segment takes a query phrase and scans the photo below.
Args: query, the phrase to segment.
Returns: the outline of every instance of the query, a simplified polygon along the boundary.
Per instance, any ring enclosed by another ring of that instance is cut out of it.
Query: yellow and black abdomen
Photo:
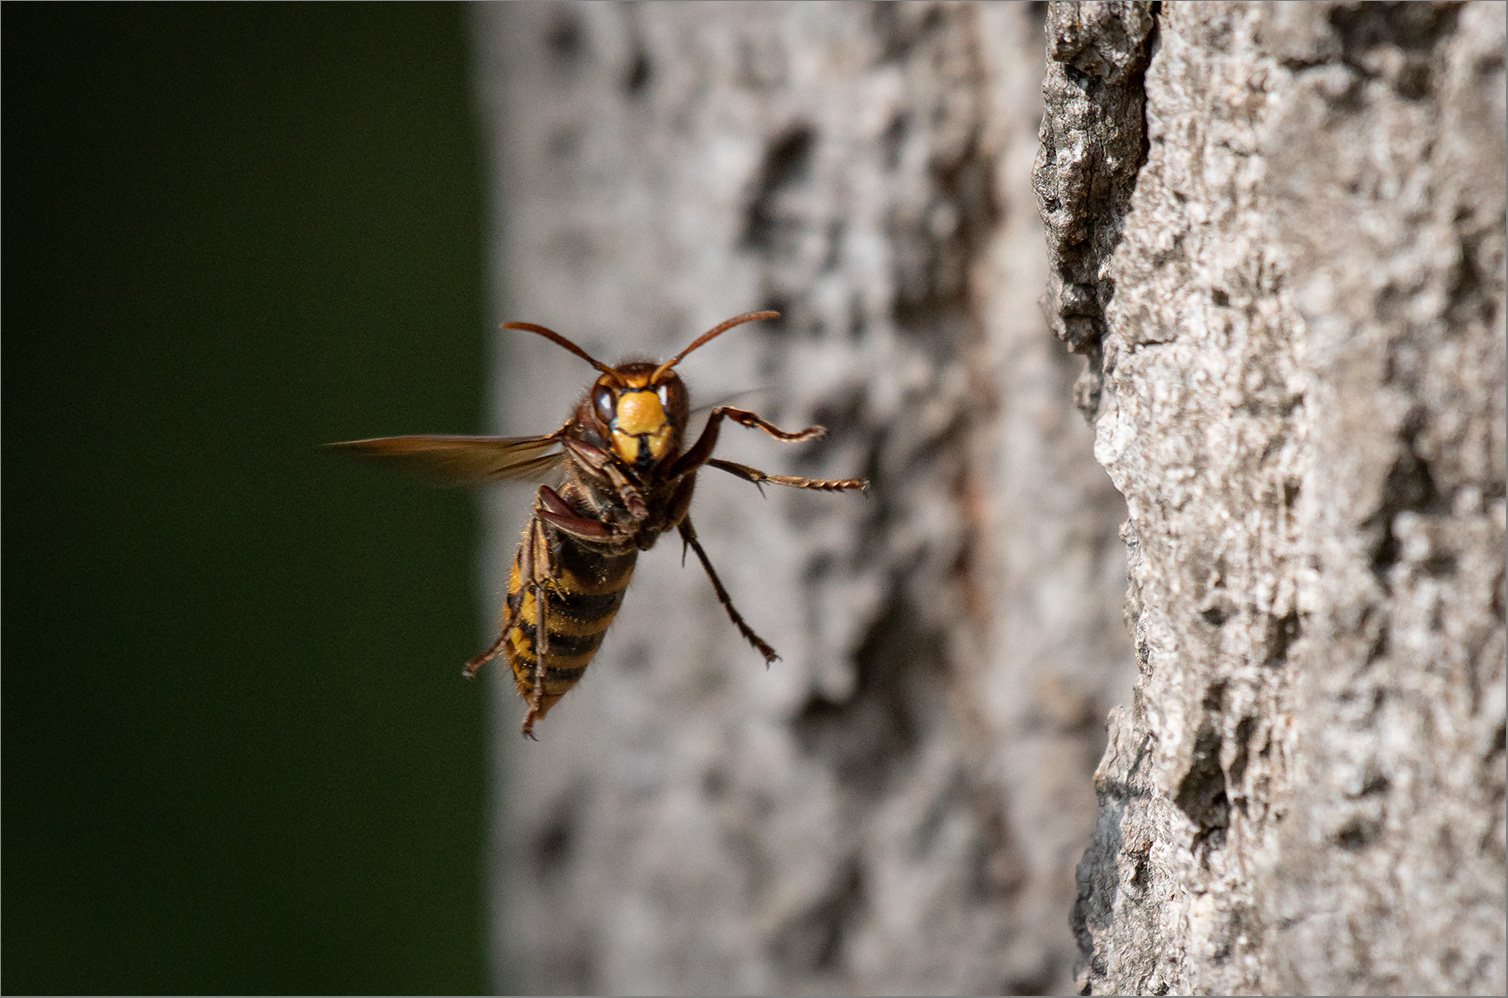
[[[621,554],[606,554],[580,544],[569,535],[553,532],[559,540],[554,553],[554,575],[545,582],[545,629],[548,637],[545,654],[544,693],[536,718],[542,718],[555,703],[578,682],[597,651],[622,602],[638,553],[633,548]],[[534,697],[538,658],[537,609],[533,592],[525,592],[521,577],[522,546],[511,569],[505,617],[519,610],[518,623],[506,634],[505,650],[521,696],[529,702]]]

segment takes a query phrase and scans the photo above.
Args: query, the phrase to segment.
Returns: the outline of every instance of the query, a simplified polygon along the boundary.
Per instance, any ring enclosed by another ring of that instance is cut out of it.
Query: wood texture
[[[1145,156],[1134,176],[1044,155],[1038,186],[1049,193],[1079,172],[1099,172],[1115,215],[1090,213],[1078,226],[1114,225],[1114,238],[1096,245],[1094,283],[1103,317],[1095,452],[1128,502],[1132,617],[1141,673],[1135,700],[1112,717],[1111,745],[1096,777],[1102,809],[1075,916],[1086,961],[1079,983],[1093,992],[1258,993],[1500,993],[1504,987],[1504,42],[1502,6],[1479,4],[1163,4],[1148,28],[1145,60],[1115,18],[1097,43],[1074,5],[1054,6],[1048,33],[1078,38],[1056,52],[1111,51],[1144,87]],[[1096,69],[1053,63],[1044,133],[1089,142],[1083,109]]]
[[[784,319],[731,331],[678,368],[701,404],[735,400],[782,426],[828,425],[824,442],[785,446],[732,426],[722,433],[721,455],[774,472],[873,480],[869,498],[757,489],[717,470],[703,471],[692,513],[706,548],[747,620],[784,658],[769,669],[730,626],[694,560],[681,570],[674,544],[648,552],[593,669],[540,728],[541,744],[516,747],[517,702],[499,686],[498,961],[524,990],[633,993],[828,992],[938,993],[1060,990],[1071,985],[1073,869],[1095,819],[1090,774],[1103,745],[1103,715],[1128,694],[1132,660],[1121,617],[1125,561],[1116,534],[1125,510],[1091,456],[1092,434],[1070,404],[1077,363],[1052,341],[1038,304],[1047,274],[1031,174],[1041,107],[1042,27],[1024,5],[656,4],[508,5],[478,11],[479,77],[494,153],[497,315],[558,328],[606,360],[670,354],[717,321],[743,309],[778,308]],[[500,341],[498,428],[511,433],[557,425],[589,372],[547,343]],[[518,492],[498,504],[492,566],[505,564],[529,498]]]
[[[1486,4],[1111,4],[510,4],[476,9],[478,91],[491,150],[496,315],[551,325],[607,361],[666,356],[730,313],[772,307],[783,319],[730,332],[678,368],[702,405],[733,400],[788,428],[824,422],[829,438],[793,447],[729,428],[719,454],[775,473],[872,479],[869,499],[755,487],[705,470],[693,509],[700,536],[746,618],[784,657],[768,671],[728,623],[703,575],[668,548],[648,553],[594,667],[527,747],[515,743],[520,704],[498,680],[494,939],[499,987],[589,993],[1502,992],[1505,982],[1505,684],[1504,31],[1501,6]],[[495,431],[519,435],[557,427],[591,372],[565,352],[499,335]],[[494,600],[530,498],[503,493],[486,562]]]

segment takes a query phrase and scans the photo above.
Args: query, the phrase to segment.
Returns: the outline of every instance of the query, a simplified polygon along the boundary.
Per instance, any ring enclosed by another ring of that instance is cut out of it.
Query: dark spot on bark
[[[561,62],[573,62],[580,57],[584,49],[584,36],[580,22],[565,9],[557,7],[557,16],[548,27],[544,40],[547,48],[553,58]]]
[[[845,331],[850,343],[857,343],[863,336],[865,331],[864,312],[864,305],[856,293],[850,297],[846,318]]]
[[[1328,19],[1340,41],[1342,49],[1341,62],[1363,77],[1384,80],[1404,100],[1422,100],[1433,93],[1433,79],[1437,71],[1443,71],[1441,47],[1455,32],[1459,13],[1455,4],[1422,4],[1382,3],[1330,8]],[[1386,59],[1379,59],[1370,53],[1377,48],[1390,50]]]
[[[652,64],[646,52],[641,49],[635,53],[624,76],[623,83],[624,91],[631,97],[637,98],[643,96],[652,79]]]
[[[786,229],[794,229],[796,222],[781,218],[778,201],[783,192],[804,182],[809,177],[814,134],[810,126],[798,125],[777,136],[768,148],[747,209],[742,241],[750,249],[769,252]]]
[[[1484,760],[1490,763],[1508,753],[1508,723],[1500,721],[1490,742]]]
[[[721,799],[726,793],[728,784],[727,775],[722,771],[714,768],[707,771],[703,774],[701,787],[704,797],[714,801]]]
[[[1236,607],[1231,598],[1222,591],[1216,591],[1200,610],[1200,617],[1207,623],[1215,627],[1221,627],[1235,613]]]
[[[1376,627],[1368,646],[1366,658],[1366,665],[1371,665],[1386,658],[1390,651],[1390,637],[1386,624],[1379,624],[1374,621],[1371,626]]]
[[[1420,458],[1415,449],[1415,441],[1424,428],[1424,416],[1420,411],[1410,413],[1400,431],[1401,440],[1397,455],[1384,481],[1380,507],[1362,526],[1375,533],[1371,554],[1371,569],[1384,591],[1392,592],[1388,572],[1400,559],[1400,545],[1394,529],[1394,520],[1401,511],[1426,511],[1440,503],[1440,494],[1427,462]]]
[[[1270,666],[1280,666],[1286,663],[1291,647],[1301,634],[1301,624],[1297,610],[1291,609],[1281,617],[1269,617],[1265,636],[1267,652],[1266,664]]]
[[[1099,81],[1098,77],[1093,76],[1071,63],[1064,63],[1064,72],[1067,79],[1077,88],[1081,90],[1088,96],[1094,96],[1098,88]]]
[[[873,19],[874,35],[880,46],[878,61],[882,63],[902,61],[917,46],[939,31],[944,25],[944,11],[937,5],[905,9],[908,5],[885,3],[867,5]],[[920,18],[906,16],[918,9],[924,10]]]
[[[1236,744],[1234,757],[1230,766],[1228,781],[1231,786],[1239,787],[1243,781],[1250,754],[1250,745],[1256,726],[1256,718],[1246,715],[1238,722],[1235,733]]]
[[[547,147],[548,154],[552,159],[567,160],[574,158],[579,148],[580,142],[580,134],[575,128],[567,126],[558,129],[551,134]]]
[[[856,790],[874,792],[886,779],[895,766],[914,752],[918,739],[917,706],[929,700],[929,691],[942,689],[937,678],[946,668],[941,658],[942,634],[917,630],[917,614],[899,600],[881,614],[855,655],[856,683],[853,693],[841,702],[814,693],[793,721],[793,732],[801,749],[831,766],[840,781],[853,784]]]
[[[1387,775],[1377,768],[1369,766],[1363,775],[1362,781],[1357,789],[1347,795],[1354,798],[1361,798],[1370,796],[1385,795],[1391,786],[1391,782]]]
[[[813,410],[812,419],[814,423],[826,427],[828,432],[825,437],[804,446],[813,450],[802,454],[803,463],[807,461],[807,453],[822,454],[821,449],[843,439],[852,432],[853,427],[864,425],[865,394],[860,390],[835,392],[831,393]]]
[[[1442,577],[1455,574],[1457,569],[1457,559],[1454,553],[1446,551],[1434,551],[1421,562],[1421,568],[1429,575],[1435,577]]]
[[[840,868],[833,882],[808,908],[791,919],[776,934],[770,944],[770,953],[773,961],[797,974],[815,973],[836,974],[843,970],[845,962],[845,946],[863,917],[867,902],[862,870],[857,859],[851,859]]]
[[[826,251],[821,266],[822,272],[833,272],[839,269],[844,241],[846,236],[846,225],[842,219],[837,219],[829,223],[826,233]]]
[[[937,838],[950,814],[962,809],[968,803],[962,779],[955,775],[937,795],[932,798],[916,829],[911,854],[912,859],[919,861],[935,846]]]
[[[1396,91],[1400,96],[1408,100],[1421,100],[1431,94],[1431,66],[1420,60],[1412,59],[1406,61],[1398,71],[1393,83]]]
[[[1009,978],[1001,982],[996,993],[1003,995],[1045,995],[1051,993],[1056,983],[1052,971],[1044,966],[1039,972],[1020,975]]]
[[[533,837],[531,850],[537,875],[542,881],[559,872],[569,863],[575,843],[576,804],[574,795],[568,795],[556,803],[550,815]]]
[[[1339,35],[1349,56],[1362,50],[1384,46],[1396,47],[1405,51],[1422,51],[1430,49],[1455,30],[1458,12],[1455,5],[1385,3],[1331,7],[1328,12],[1329,22]]]
[[[971,808],[977,819],[979,834],[969,852],[968,864],[971,872],[969,880],[972,896],[981,901],[1002,900],[1013,896],[1025,887],[1029,879],[1026,861],[1010,830],[1004,803],[999,794],[990,788],[972,795]]]
[[[1291,508],[1295,506],[1301,491],[1301,482],[1297,479],[1285,479],[1283,486],[1283,502],[1285,507]]]
[[[1357,816],[1351,819],[1335,834],[1334,841],[1343,849],[1354,852],[1362,849],[1376,836],[1379,826],[1375,820]]]
[[[651,652],[648,646],[642,642],[634,642],[623,649],[618,658],[622,671],[626,672],[635,673],[646,671],[649,667],[651,659]]]
[[[879,140],[882,157],[886,169],[894,170],[900,165],[901,151],[908,126],[908,116],[904,113],[898,113],[891,118]]]
[[[1199,828],[1195,841],[1196,848],[1217,849],[1223,846],[1229,813],[1226,778],[1220,762],[1221,737],[1212,724],[1205,720],[1199,731],[1188,770],[1179,782],[1175,803]]]
[[[836,558],[831,552],[819,552],[808,560],[805,565],[802,574],[803,585],[811,587],[833,575],[836,568]]]
[[[1131,875],[1127,880],[1127,885],[1136,888],[1139,894],[1143,894],[1151,885],[1150,841],[1131,853],[1132,865]]]
[[[1476,326],[1490,325],[1495,321],[1497,301],[1483,276],[1492,265],[1484,259],[1484,231],[1494,231],[1493,226],[1484,226],[1477,221],[1474,213],[1459,208],[1453,221],[1457,232],[1461,233],[1459,258],[1452,269],[1446,309],[1446,321],[1443,332],[1447,337],[1456,338]]]

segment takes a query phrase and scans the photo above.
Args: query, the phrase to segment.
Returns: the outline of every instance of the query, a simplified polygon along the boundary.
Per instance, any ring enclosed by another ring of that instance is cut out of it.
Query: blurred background
[[[603,3],[485,5],[7,6],[3,42],[3,477],[9,598],[1,623],[4,991],[19,993],[841,993],[1298,992],[1503,992],[1503,24],[1500,5]],[[743,612],[785,658],[765,670],[672,542],[647,555],[590,675],[522,748],[519,704],[500,669],[467,684],[460,664],[485,644],[529,496],[432,491],[319,452],[322,442],[403,433],[549,430],[586,379],[580,360],[543,342],[490,339],[504,317],[547,322],[605,359],[669,355],[722,318],[755,307],[781,311],[685,360],[697,403],[742,397],[779,426],[828,425],[827,438],[796,449],[729,431],[718,453],[778,473],[871,479],[868,501],[702,477],[696,530]]]
[[[4,19],[3,390],[6,603],[3,624],[4,991],[11,992],[475,992],[482,988],[483,689],[459,676],[478,636],[472,502],[465,494],[424,491],[319,453],[320,442],[402,432],[481,430],[485,331],[499,321],[482,306],[481,169],[468,93],[464,10],[429,5],[8,6]]]

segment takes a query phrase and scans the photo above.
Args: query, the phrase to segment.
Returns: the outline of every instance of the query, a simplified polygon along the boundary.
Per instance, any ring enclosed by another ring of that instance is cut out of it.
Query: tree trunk
[[[788,4],[505,5],[481,12],[482,88],[495,114],[499,314],[549,324],[608,357],[668,356],[715,322],[747,309],[778,308],[783,319],[729,332],[680,367],[702,404],[731,396],[782,426],[828,425],[826,441],[794,447],[725,428],[719,452],[772,472],[872,479],[866,498],[754,488],[712,469],[702,472],[693,519],[745,617],[784,657],[769,670],[733,630],[694,560],[682,571],[673,540],[645,557],[598,661],[540,728],[541,743],[516,746],[517,697],[498,684],[506,793],[500,804],[498,944],[526,990],[596,992],[988,992],[1058,990],[1071,984],[1073,868],[1095,818],[1090,774],[1104,743],[1100,718],[1129,692],[1131,654],[1121,619],[1123,505],[1091,458],[1092,435],[1068,403],[1076,363],[1053,344],[1038,304],[1047,270],[1030,174],[1041,107],[1042,29],[1027,6]],[[545,343],[507,341],[499,420],[512,433],[556,427],[589,377],[584,364]],[[509,559],[528,498],[519,494],[501,514],[493,565]]]
[[[1504,974],[1504,9],[1488,4],[1063,4],[1050,13],[1051,65],[1038,180],[1056,258],[1054,293],[1060,335],[1092,360],[1085,399],[1096,423],[1096,454],[1128,503],[1132,619],[1141,674],[1132,708],[1112,714],[1110,746],[1096,776],[1101,820],[1082,867],[1075,923],[1087,961],[1081,982],[1094,992],[1502,993]]]
[[[697,405],[736,400],[786,429],[825,423],[827,439],[793,447],[725,425],[718,453],[776,473],[872,479],[870,497],[765,489],[705,469],[692,510],[698,533],[744,616],[784,657],[768,669],[728,622],[696,560],[681,569],[673,540],[642,558],[622,610],[590,671],[523,745],[512,678],[494,668],[498,744],[493,933],[497,984],[541,993],[1046,992],[1091,989],[1500,990],[1503,986],[1504,767],[1503,42],[1501,10],[1483,6],[1052,5],[1047,51],[1037,4],[547,4],[478,7],[478,86],[492,147],[495,312],[559,329],[605,360],[670,356],[723,317],[773,307],[783,318],[733,330],[680,365]],[[501,334],[496,353],[499,432],[542,433],[559,426],[592,376],[582,361],[527,334]],[[532,494],[504,492],[487,552],[488,601],[496,606]]]

